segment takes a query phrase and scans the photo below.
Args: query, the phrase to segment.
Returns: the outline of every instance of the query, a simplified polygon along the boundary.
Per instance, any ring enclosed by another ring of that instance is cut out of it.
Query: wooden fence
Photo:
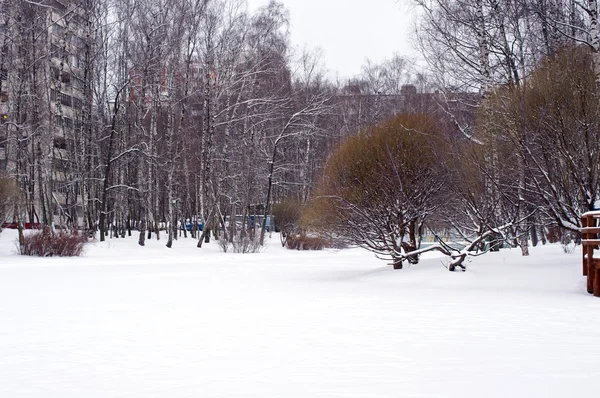
[[[595,259],[594,254],[600,246],[600,228],[599,224],[600,216],[600,211],[591,211],[584,214],[581,219],[582,223],[582,252],[583,275],[587,277],[587,291],[597,297],[600,297],[600,252]]]

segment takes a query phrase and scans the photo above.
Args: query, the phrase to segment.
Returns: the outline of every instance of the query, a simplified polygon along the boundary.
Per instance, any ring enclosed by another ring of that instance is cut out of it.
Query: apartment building
[[[70,209],[77,208],[76,182],[71,178],[73,163],[68,150],[73,143],[76,131],[81,130],[84,90],[84,72],[81,59],[84,47],[83,32],[85,12],[81,0],[39,0],[35,2],[21,2],[3,1],[0,10],[0,170],[18,179],[27,201],[27,217],[30,222],[58,222],[73,213]]]

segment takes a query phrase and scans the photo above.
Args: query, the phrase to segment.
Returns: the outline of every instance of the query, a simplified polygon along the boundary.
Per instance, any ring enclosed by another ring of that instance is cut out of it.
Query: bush
[[[10,178],[6,175],[4,173],[0,173],[0,233],[2,230],[2,224],[12,216],[13,210],[16,204],[18,204],[20,197],[20,192],[17,184],[15,180]]]
[[[288,197],[273,205],[272,211],[275,221],[276,232],[282,232],[281,236],[282,238],[282,246],[286,245],[285,244],[284,236],[297,232],[302,213],[302,204],[295,198]]]
[[[321,250],[326,247],[329,247],[329,243],[326,239],[319,237],[311,237],[304,235],[288,235],[285,242],[288,249],[293,250]]]
[[[221,250],[226,253],[228,252],[237,253],[257,253],[261,251],[262,247],[257,239],[253,239],[248,236],[241,237],[240,235],[236,235],[231,243],[223,238],[219,239],[219,246]]]
[[[563,237],[563,232],[560,227],[555,226],[548,229],[548,231],[546,235],[548,242],[553,243],[561,242]]]
[[[577,242],[576,241],[578,236],[574,236],[574,234],[570,231],[562,231],[561,230],[562,234],[560,241],[562,248],[564,253],[568,254],[572,254],[575,250],[577,246]]]
[[[45,257],[57,256],[61,257],[80,256],[83,250],[85,244],[88,240],[86,236],[78,233],[78,231],[69,232],[61,231],[57,233],[52,232],[49,228],[45,228],[41,231],[24,236],[24,245],[18,249],[22,255]]]
[[[568,241],[570,242],[563,242],[561,243],[562,249],[565,254],[571,254],[575,252],[575,250],[577,247],[576,243],[572,241]]]

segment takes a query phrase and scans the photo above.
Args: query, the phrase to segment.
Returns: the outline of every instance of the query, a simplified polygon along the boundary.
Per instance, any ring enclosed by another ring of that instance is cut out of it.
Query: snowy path
[[[199,251],[191,240],[176,242],[172,251],[163,247],[164,242],[149,242],[149,247],[139,248],[132,239],[93,245],[81,259],[49,259],[23,258],[10,253],[14,250],[12,230],[0,234],[0,397],[405,397],[547,397],[592,396],[600,376],[600,300],[586,295],[578,254],[565,255],[558,246],[533,249],[533,256],[523,260],[515,250],[489,254],[472,262],[467,273],[449,273],[440,264],[440,259],[429,259],[407,270],[395,271],[363,250],[296,252],[279,249],[275,236],[265,253],[250,255],[222,254],[213,243]]]

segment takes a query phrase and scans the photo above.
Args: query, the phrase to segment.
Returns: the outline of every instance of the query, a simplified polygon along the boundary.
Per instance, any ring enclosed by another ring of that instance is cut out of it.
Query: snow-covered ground
[[[164,248],[165,241],[149,241],[143,249],[131,238],[91,244],[81,258],[25,258],[15,254],[15,231],[5,230],[0,236],[0,397],[103,397],[144,398],[155,397],[464,397],[561,397],[594,396],[600,377],[600,300],[585,293],[585,279],[581,276],[580,249],[565,255],[558,245],[532,249],[530,258],[521,258],[517,249],[488,254],[469,263],[467,273],[450,273],[441,265],[443,258],[429,258],[408,269],[396,271],[364,250],[301,252],[283,250],[274,235],[264,253],[242,255],[221,253],[213,242],[198,250],[191,239],[175,241],[173,249]]]

